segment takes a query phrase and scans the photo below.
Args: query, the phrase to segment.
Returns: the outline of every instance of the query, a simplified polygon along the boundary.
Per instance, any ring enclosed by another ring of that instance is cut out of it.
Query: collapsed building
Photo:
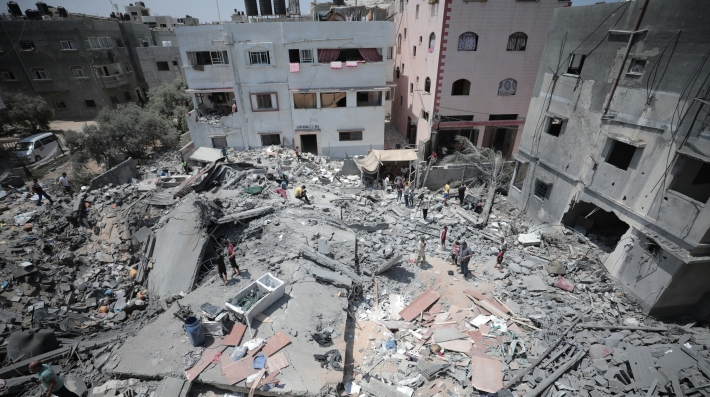
[[[710,270],[710,214],[707,204],[710,194],[710,149],[708,145],[708,99],[707,25],[701,3],[696,1],[631,1],[620,4],[606,4],[556,9],[529,110],[509,196],[517,207],[544,228],[562,224],[603,242],[607,250],[600,258],[611,275],[619,279],[638,299],[646,312],[661,317],[692,313],[702,319],[708,318],[710,286],[704,281]]]

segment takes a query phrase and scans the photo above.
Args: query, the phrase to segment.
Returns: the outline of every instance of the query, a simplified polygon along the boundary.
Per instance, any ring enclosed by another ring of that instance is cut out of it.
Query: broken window
[[[633,157],[636,150],[636,147],[626,143],[614,140],[613,141],[612,147],[605,161],[610,164],[618,168],[623,170],[627,170],[631,162]]]
[[[257,108],[258,109],[273,109],[271,94],[257,94],[256,96]]]
[[[454,82],[452,86],[452,91],[451,95],[454,96],[464,96],[469,95],[470,89],[470,83],[468,80],[464,79],[459,79]]]
[[[228,58],[227,51],[203,51],[199,52],[186,52],[190,66],[200,66],[218,64],[228,64]]]
[[[553,117],[548,117],[546,133],[554,136],[559,137],[562,131],[562,128],[565,120],[561,118]]]
[[[570,59],[568,68],[567,73],[574,75],[580,75],[582,70],[583,65],[586,55],[578,54],[570,54]]]
[[[361,141],[362,139],[362,131],[339,131],[339,141]]]
[[[317,108],[316,93],[293,93],[294,104],[294,108],[299,109],[306,109]]]
[[[472,32],[465,32],[460,35],[458,41],[458,46],[457,51],[476,51],[477,47],[478,35]]]
[[[227,147],[227,137],[225,136],[213,136],[212,138],[211,136],[212,146],[213,148],[217,148],[219,149]]]
[[[653,240],[647,237],[646,238],[646,242],[643,246],[644,250],[650,255],[654,257],[658,255],[661,249],[658,243],[657,243]]]
[[[553,184],[546,183],[538,179],[536,180],[534,196],[542,200],[545,200],[548,196],[550,192],[552,185]]]
[[[528,37],[525,33],[521,32],[517,32],[510,35],[508,40],[507,51],[525,51]]]
[[[281,141],[280,134],[262,134],[261,137],[262,146],[279,145],[281,144]]]
[[[669,189],[679,193],[692,199],[700,202],[705,203],[710,199],[710,163],[706,163],[688,156],[679,155],[677,170]]]
[[[522,190],[523,186],[526,176],[529,164],[530,163],[525,163],[518,161],[516,162],[515,175],[513,181],[513,187],[518,188],[516,189]]]
[[[321,108],[331,108],[346,107],[346,92],[336,92],[334,93],[321,93]]]
[[[646,60],[636,59],[632,59],[627,74],[632,75],[642,75],[646,64],[647,62]]]
[[[168,71],[170,70],[168,62],[156,62],[157,70],[160,71]]]
[[[94,100],[85,100],[85,106],[88,108],[95,108],[96,106],[96,104]]]
[[[365,91],[361,92],[359,91],[356,95],[357,103],[357,107],[378,106],[382,105],[382,91]]]

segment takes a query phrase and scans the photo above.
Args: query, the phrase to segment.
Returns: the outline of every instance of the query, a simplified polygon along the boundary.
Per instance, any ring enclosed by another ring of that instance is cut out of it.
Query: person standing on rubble
[[[34,361],[29,364],[29,371],[32,373],[37,374],[37,378],[31,378],[37,384],[41,383],[46,390],[45,396],[50,397],[54,396],[61,397],[79,397],[79,396],[65,387],[64,382],[61,378],[57,376],[51,366],[47,364],[43,364],[39,361]]]
[[[450,189],[450,185],[451,181],[450,180],[445,184],[444,189],[444,200],[443,205],[446,206],[448,205],[447,202],[449,198]]]
[[[497,255],[496,263],[495,268],[496,268],[501,272],[503,272],[502,263],[504,255],[507,250],[507,242],[506,242],[504,237],[501,237],[500,240],[499,248],[499,252]]]
[[[390,186],[390,182],[389,175],[386,175],[383,182],[383,188],[384,186],[385,193],[387,193],[391,190]]]
[[[417,257],[415,261],[415,264],[420,265],[420,264],[425,262],[426,260],[425,255],[425,251],[426,245],[425,240],[423,236],[421,236],[417,245]]]
[[[451,265],[454,266],[456,265],[456,261],[459,253],[460,251],[460,245],[459,241],[455,241],[452,247],[451,252],[450,259],[451,257]]]
[[[191,173],[191,169],[185,160],[183,160],[182,163],[183,171],[185,174],[189,174]]]
[[[443,251],[445,250],[445,244],[447,235],[448,227],[446,226],[445,225],[440,235],[440,240],[441,244],[440,246],[440,250]]]
[[[404,202],[406,207],[409,207],[409,198],[411,187],[411,183],[407,182],[405,182],[404,185]]]
[[[458,191],[459,204],[462,205],[463,205],[464,199],[465,199],[466,189],[465,181],[462,177],[460,188],[459,186]]]
[[[33,183],[31,186],[31,190],[38,195],[37,207],[41,205],[42,198],[45,197],[49,200],[51,206],[52,204],[53,206],[53,201],[49,195],[45,192],[39,183],[37,178],[35,178],[34,180],[33,178]]]
[[[471,248],[466,245],[468,244],[464,241],[461,246],[459,257],[459,262],[460,268],[457,273],[463,274],[464,278],[469,277],[470,273],[468,267],[469,261],[473,254],[473,252]]]
[[[303,186],[296,188],[294,192],[294,195],[296,198],[304,200],[306,203],[310,205],[310,202],[306,194],[306,187],[304,184]]]
[[[402,197],[404,186],[403,182],[401,180],[397,180],[396,184],[397,198],[397,203],[399,203],[399,202]]]
[[[410,187],[409,200],[409,205],[412,207],[414,207],[414,201],[415,189],[413,185],[412,187],[412,182],[409,182]]]
[[[230,264],[233,271],[232,276],[236,276],[240,275],[240,270],[238,264],[237,266],[236,258],[236,254],[234,250],[234,247],[232,243],[228,241],[225,241],[225,242],[227,246],[227,260],[228,258]]]
[[[299,149],[299,147],[296,147],[294,151],[295,154],[297,158],[297,160],[300,164],[303,160],[303,159],[300,154]]]
[[[224,287],[227,283],[227,270],[224,255],[221,251],[217,251],[217,268],[219,277],[222,279]]]
[[[64,192],[69,194],[72,200],[73,198],[73,190],[70,182],[67,176],[67,172],[64,172],[60,178],[59,177],[58,182],[64,191]]]
[[[430,203],[429,202],[428,198],[425,197],[423,193],[420,196],[420,201],[418,205],[422,210],[423,219],[425,220],[427,219],[427,215],[429,208]]]

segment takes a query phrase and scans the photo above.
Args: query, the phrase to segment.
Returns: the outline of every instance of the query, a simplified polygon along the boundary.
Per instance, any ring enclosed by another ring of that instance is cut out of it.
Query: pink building
[[[445,146],[453,148],[455,135],[465,135],[479,146],[493,147],[509,157],[517,151],[554,9],[572,4],[567,1],[549,0],[440,0],[396,0],[396,42],[394,80],[397,86],[392,103],[392,121],[413,145],[431,138],[432,150]]]

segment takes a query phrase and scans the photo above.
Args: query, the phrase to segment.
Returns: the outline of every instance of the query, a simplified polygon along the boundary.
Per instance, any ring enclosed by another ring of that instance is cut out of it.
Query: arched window
[[[399,79],[400,75],[400,67],[396,67],[395,74],[395,78]]]
[[[398,34],[397,43],[397,47],[401,47],[402,35],[400,34],[402,33]]]
[[[466,32],[459,35],[458,46],[458,51],[476,51],[478,39],[478,35],[472,32]]]
[[[507,47],[507,51],[525,51],[528,37],[525,33],[521,32],[517,32],[510,35]]]
[[[451,95],[454,96],[465,96],[469,95],[470,89],[470,81],[469,81],[465,79],[462,79],[455,81],[452,86],[452,91]]]
[[[498,96],[504,96],[515,95],[517,88],[517,81],[511,78],[503,80],[499,83]]]
[[[429,52],[433,52],[433,51],[435,47],[436,37],[435,33],[432,32],[429,37]]]
[[[424,86],[424,90],[426,93],[430,93],[431,83],[431,81],[429,77],[428,76],[425,80]]]

